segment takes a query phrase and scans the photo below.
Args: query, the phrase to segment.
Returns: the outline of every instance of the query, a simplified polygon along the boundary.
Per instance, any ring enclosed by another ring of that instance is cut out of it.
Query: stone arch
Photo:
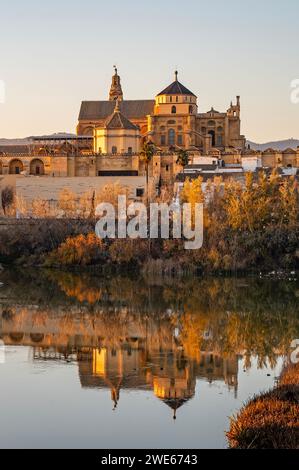
[[[38,159],[33,159],[30,163],[30,174],[33,175],[44,175],[45,173],[44,164],[42,160]]]
[[[12,341],[18,343],[22,341],[24,337],[24,333],[11,333],[9,336]]]
[[[93,136],[94,132],[94,127],[90,126],[88,126],[84,128],[82,132],[82,135],[87,136]]]
[[[34,333],[30,334],[30,338],[32,342],[37,343],[41,343],[44,339],[44,334],[39,334],[37,333],[33,334]]]
[[[9,174],[19,174],[24,170],[24,166],[21,160],[17,159],[14,159],[10,161],[9,166]]]

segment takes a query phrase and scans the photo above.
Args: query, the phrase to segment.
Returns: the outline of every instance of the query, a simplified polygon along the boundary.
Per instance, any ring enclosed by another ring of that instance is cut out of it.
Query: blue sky
[[[290,98],[290,82],[299,77],[299,4],[298,0],[244,0],[215,0],[211,2],[200,0],[154,0],[147,2],[132,0],[65,0],[46,2],[34,0],[11,0],[1,5],[0,52],[0,79],[6,83],[6,102],[0,105],[0,137],[17,137],[62,131],[74,132],[81,100],[107,99],[114,64],[117,64],[121,76],[125,99],[152,98],[172,81],[175,68],[179,69],[179,79],[199,97],[199,111],[207,111],[212,106],[219,111],[226,110],[237,94],[241,95],[243,133],[250,139],[261,142],[291,137],[299,138],[299,105],[292,104]]]

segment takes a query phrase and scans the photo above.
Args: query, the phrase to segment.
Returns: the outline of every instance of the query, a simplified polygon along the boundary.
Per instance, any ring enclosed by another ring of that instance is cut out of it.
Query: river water
[[[229,446],[226,437],[231,418],[251,396],[273,387],[283,368],[289,354],[291,342],[299,336],[299,285],[296,279],[279,280],[246,278],[163,279],[117,276],[103,278],[86,274],[74,274],[55,271],[27,271],[5,270],[0,275],[0,418],[0,448],[225,448]]]

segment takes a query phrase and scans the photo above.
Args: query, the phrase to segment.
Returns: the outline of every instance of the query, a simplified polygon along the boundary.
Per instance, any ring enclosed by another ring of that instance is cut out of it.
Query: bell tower
[[[112,78],[112,82],[109,95],[109,100],[111,101],[115,101],[117,100],[122,101],[123,99],[123,94],[121,84],[120,76],[118,75],[118,71],[116,66],[114,66],[115,72],[114,76]]]

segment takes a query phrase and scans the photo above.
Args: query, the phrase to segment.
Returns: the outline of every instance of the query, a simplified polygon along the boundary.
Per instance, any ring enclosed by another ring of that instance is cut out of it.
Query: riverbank
[[[231,448],[240,449],[299,449],[299,364],[288,366],[283,372],[278,385],[271,391],[256,397],[247,404],[240,412],[236,418],[232,419],[230,430],[227,435],[229,442]]]
[[[133,238],[98,239],[95,234],[96,218],[79,209],[83,206],[70,197],[61,199],[63,218],[48,217],[42,210],[42,201],[36,201],[37,213],[19,220],[9,217],[0,220],[0,261],[25,266],[34,266],[57,267],[62,269],[75,267],[82,268],[100,266],[106,270],[124,269],[157,275],[174,275],[206,273],[222,273],[259,271],[264,273],[279,272],[294,272],[299,269],[299,201],[297,180],[281,180],[280,176],[274,172],[270,177],[261,172],[258,183],[254,181],[251,174],[247,175],[245,187],[239,185],[232,181],[223,184],[219,182],[210,187],[207,193],[202,192],[201,179],[186,182],[181,195],[181,204],[189,203],[194,210],[195,204],[204,204],[203,225],[197,230],[203,230],[203,246],[199,249],[186,249],[185,238],[173,238],[175,224],[173,217],[169,215],[169,238],[147,238],[149,231],[149,219],[145,224],[145,232],[139,232],[141,220],[136,216],[130,223],[134,222],[135,231],[141,238]],[[120,193],[120,188],[112,187],[108,190],[115,195]],[[169,195],[169,199],[162,202],[171,203],[173,199]],[[103,200],[108,200],[106,193]]]

